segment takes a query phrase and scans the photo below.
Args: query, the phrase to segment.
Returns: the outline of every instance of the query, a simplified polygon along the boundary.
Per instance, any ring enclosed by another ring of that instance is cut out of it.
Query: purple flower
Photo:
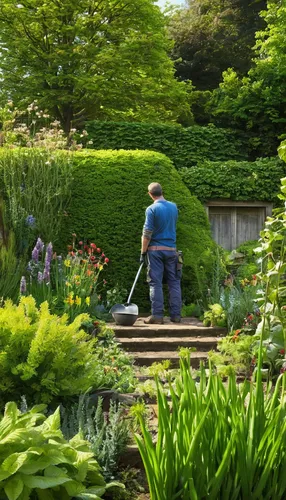
[[[41,284],[43,282],[44,278],[43,274],[42,272],[38,272],[38,274],[37,279],[39,284]]]
[[[44,278],[47,282],[50,278],[50,268],[52,259],[53,251],[52,243],[50,242],[47,247],[46,252],[45,259]]]
[[[43,251],[44,245],[44,244],[40,237],[38,237],[35,248],[37,248],[37,249],[39,253]]]
[[[26,293],[27,289],[26,284],[26,280],[25,276],[22,276],[20,283],[20,294],[22,295]]]
[[[26,225],[32,228],[36,227],[35,226],[36,220],[34,216],[32,215],[28,215],[26,218]]]
[[[36,246],[35,246],[32,252],[32,260],[37,263],[38,261],[39,256],[39,252]]]

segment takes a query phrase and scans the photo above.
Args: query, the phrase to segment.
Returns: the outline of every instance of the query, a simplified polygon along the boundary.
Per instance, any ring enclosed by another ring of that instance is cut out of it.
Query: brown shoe
[[[180,323],[181,321],[181,317],[179,316],[175,316],[177,317],[170,317],[170,321],[174,323]]]
[[[163,317],[159,317],[153,316],[152,315],[150,316],[144,320],[144,323],[147,324],[164,324],[164,320]]]

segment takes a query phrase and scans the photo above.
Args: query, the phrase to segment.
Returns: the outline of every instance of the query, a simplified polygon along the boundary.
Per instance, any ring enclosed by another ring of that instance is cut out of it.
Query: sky
[[[179,5],[184,4],[184,0],[168,0],[168,3],[175,5]],[[161,8],[165,8],[164,7],[166,3],[166,0],[158,0],[158,4]]]

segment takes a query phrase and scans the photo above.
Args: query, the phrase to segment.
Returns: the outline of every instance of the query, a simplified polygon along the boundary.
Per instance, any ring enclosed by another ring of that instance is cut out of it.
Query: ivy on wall
[[[240,161],[232,161],[216,162],[206,161],[192,168],[184,168],[180,170],[181,177],[191,192],[203,202],[213,199],[220,198],[226,198],[238,201],[245,201],[254,200],[261,201],[278,202],[277,196],[280,186],[280,179],[286,175],[286,165],[277,157],[267,158],[259,159],[254,162]]]
[[[110,122],[91,121],[86,124],[86,129],[88,133],[87,147],[94,149],[117,149],[133,150],[137,149],[146,150],[151,150],[163,153],[171,159],[177,169],[184,167],[191,167],[206,159],[214,161],[221,161],[230,159],[245,160],[248,158],[248,152],[247,139],[239,132],[233,130],[218,128],[212,125],[204,127],[196,126],[185,128],[178,126],[142,123],[132,123]],[[94,143],[89,145],[90,140]]]

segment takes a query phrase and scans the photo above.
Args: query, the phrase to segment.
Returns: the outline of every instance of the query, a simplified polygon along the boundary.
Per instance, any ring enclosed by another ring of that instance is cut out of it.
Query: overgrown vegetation
[[[286,490],[284,466],[286,427],[285,393],[286,375],[279,376],[273,393],[269,385],[265,395],[261,375],[261,354],[257,372],[256,382],[251,385],[246,381],[241,386],[237,386],[234,373],[229,378],[226,386],[218,375],[214,374],[210,365],[208,378],[204,367],[199,371],[200,382],[196,383],[191,376],[189,355],[180,359],[180,373],[176,381],[175,389],[169,382],[170,403],[161,385],[157,380],[158,416],[158,436],[155,444],[139,411],[138,416],[141,426],[142,437],[137,434],[136,439],[143,461],[148,480],[151,500],[162,500],[200,498],[209,498],[214,500],[222,496],[227,500],[235,498],[271,498],[284,499]]]

